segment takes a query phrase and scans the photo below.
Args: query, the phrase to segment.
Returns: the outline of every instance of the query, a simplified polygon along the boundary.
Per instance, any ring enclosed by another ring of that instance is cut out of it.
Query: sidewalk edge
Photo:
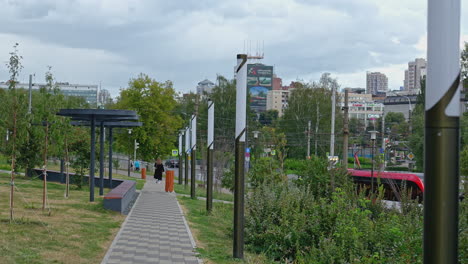
[[[124,227],[128,221],[137,203],[142,195],[142,191],[148,182],[145,182],[145,186],[139,191],[140,193],[134,203],[132,207],[121,226],[119,231],[115,237],[106,254],[101,262],[101,264],[106,264],[112,252],[113,248],[119,239],[123,230]]]

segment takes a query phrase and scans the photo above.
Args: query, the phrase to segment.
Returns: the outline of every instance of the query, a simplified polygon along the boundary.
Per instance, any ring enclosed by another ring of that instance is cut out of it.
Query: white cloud
[[[0,30],[0,46],[4,52],[0,56],[4,61],[13,42],[20,42],[20,51],[24,56],[24,73],[32,71],[43,72],[46,65],[53,65],[58,79],[66,81],[103,83],[113,87],[125,86],[130,78],[143,71],[159,81],[172,80],[177,89],[186,91],[195,87],[197,82],[207,77],[213,80],[217,73],[231,78],[236,54],[243,51],[245,41],[252,41],[253,47],[251,51],[255,53],[257,40],[265,45],[265,63],[276,65],[276,73],[285,80],[316,80],[322,72],[333,72],[343,86],[365,86],[365,72],[380,70],[389,77],[389,88],[395,89],[401,86],[407,62],[417,57],[425,57],[426,0],[362,0],[358,1],[340,0],[227,0],[223,1],[203,0],[170,1],[162,0],[41,0],[0,0],[0,22],[3,26]],[[468,31],[463,27],[468,9],[464,4],[462,11],[462,30],[464,39],[468,40]],[[5,71],[0,68],[0,78],[5,78]]]

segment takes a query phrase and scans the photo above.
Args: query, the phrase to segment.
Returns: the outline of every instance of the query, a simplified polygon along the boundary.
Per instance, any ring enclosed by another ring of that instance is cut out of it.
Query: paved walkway
[[[127,217],[120,230],[103,260],[101,264],[124,263],[163,263],[198,264],[199,260],[195,256],[194,250],[195,244],[176,199],[175,194],[164,193],[164,189],[165,183],[157,184],[152,179],[147,181],[141,192],[139,197],[130,213]]]

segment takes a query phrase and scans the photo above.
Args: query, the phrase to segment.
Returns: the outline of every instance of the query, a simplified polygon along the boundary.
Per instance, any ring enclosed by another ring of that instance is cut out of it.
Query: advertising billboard
[[[247,88],[250,94],[250,104],[251,110],[257,112],[257,113],[266,111],[266,105],[267,95],[268,91],[272,90],[273,80],[273,66],[268,66],[261,64],[247,64]]]

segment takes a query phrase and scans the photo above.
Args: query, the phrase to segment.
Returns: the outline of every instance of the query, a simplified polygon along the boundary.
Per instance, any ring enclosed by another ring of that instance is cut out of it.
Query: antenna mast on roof
[[[257,41],[257,48],[255,54],[256,55],[252,55],[250,51],[251,51],[249,47],[249,52],[247,54],[247,59],[250,60],[260,60],[264,59],[264,41],[262,42],[262,46],[261,48],[259,41]],[[250,41],[250,45],[251,47],[251,43]],[[260,51],[260,47],[261,49]]]

